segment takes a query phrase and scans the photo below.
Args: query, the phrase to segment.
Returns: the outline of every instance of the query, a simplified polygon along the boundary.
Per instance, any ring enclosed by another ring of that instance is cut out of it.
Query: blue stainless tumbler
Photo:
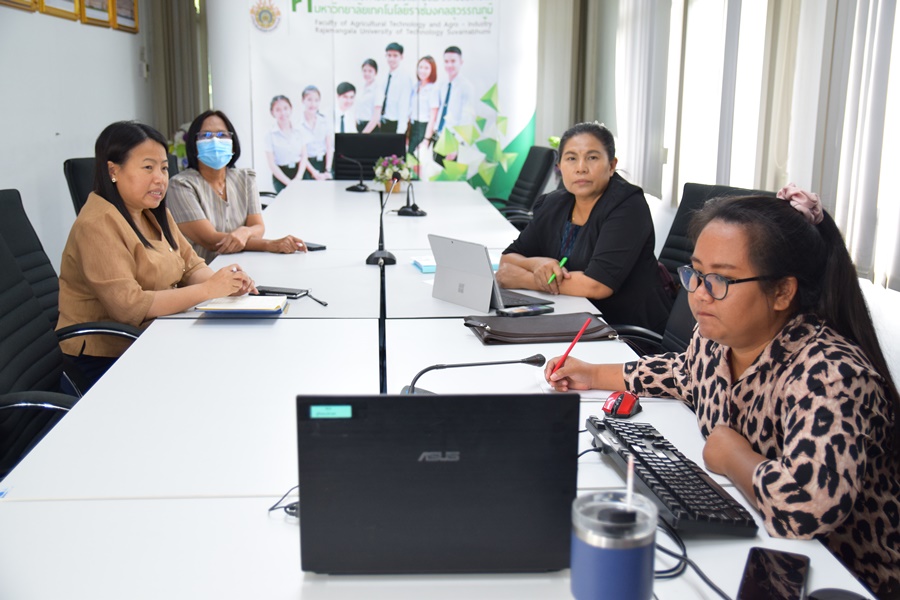
[[[626,503],[626,495],[624,491],[594,493],[576,498],[572,508],[571,563],[571,591],[576,600],[592,600],[606,598],[621,600],[650,600],[653,590],[655,534],[657,523],[657,510],[654,504],[646,498],[637,494],[633,495],[630,509]]]

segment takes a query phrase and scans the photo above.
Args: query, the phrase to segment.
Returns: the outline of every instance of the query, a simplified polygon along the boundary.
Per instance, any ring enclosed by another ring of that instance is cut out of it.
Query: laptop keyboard
[[[551,300],[548,300],[511,291],[505,289],[501,289],[500,292],[503,304],[505,308],[513,307],[535,305],[545,305],[555,303]]]
[[[751,514],[700,467],[683,455],[650,424],[592,417],[587,418],[586,427],[594,437],[594,447],[602,448],[624,474],[630,454],[634,456],[637,489],[653,501],[659,509],[659,516],[675,529],[683,533],[732,535],[742,537],[754,537],[758,528]]]

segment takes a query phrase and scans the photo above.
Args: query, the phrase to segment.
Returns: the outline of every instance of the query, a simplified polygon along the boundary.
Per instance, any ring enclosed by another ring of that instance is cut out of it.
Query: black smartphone
[[[287,298],[296,299],[308,294],[308,290],[304,289],[267,286],[257,286],[257,290],[260,295],[268,296],[275,295],[283,295],[289,297]]]
[[[309,252],[324,250],[327,248],[324,244],[320,244],[309,242],[304,242],[306,247]]]
[[[532,316],[554,312],[553,306],[543,305],[529,305],[527,306],[523,306],[498,309],[496,311],[498,315],[513,317],[526,316]]]
[[[804,555],[758,547],[752,547],[749,552],[739,590],[737,596],[737,600],[769,600],[774,598],[788,600],[804,600],[806,596],[806,585],[810,559]]]

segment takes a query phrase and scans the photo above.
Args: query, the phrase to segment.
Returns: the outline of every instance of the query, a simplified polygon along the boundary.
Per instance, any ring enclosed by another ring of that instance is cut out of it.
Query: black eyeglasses
[[[732,279],[715,273],[703,274],[689,266],[685,265],[677,268],[681,283],[687,291],[693,293],[699,286],[702,281],[708,293],[716,300],[721,300],[725,298],[728,292],[729,285],[755,281],[772,280],[778,278],[774,276],[761,276],[739,279]]]
[[[196,137],[197,141],[209,140],[214,138],[219,139],[226,139],[231,140],[233,137],[233,132],[227,131],[219,131],[215,132],[205,131],[199,131]]]

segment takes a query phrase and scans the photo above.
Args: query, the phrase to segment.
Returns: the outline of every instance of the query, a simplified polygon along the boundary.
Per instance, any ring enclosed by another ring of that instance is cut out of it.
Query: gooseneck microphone
[[[390,252],[384,250],[384,232],[383,219],[384,209],[389,199],[392,194],[397,182],[401,179],[400,173],[395,171],[392,176],[391,188],[386,195],[380,206],[379,227],[379,238],[378,249],[369,255],[366,260],[366,264],[371,265],[391,265],[396,264],[396,257]]]
[[[350,186],[345,190],[353,192],[368,192],[369,188],[363,183],[363,166],[361,162],[355,159],[349,157],[340,153],[339,158],[356,164],[359,168],[359,183]]]
[[[404,386],[401,391],[401,394],[432,393],[425,390],[416,390],[415,385],[419,378],[424,374],[430,371],[452,368],[491,366],[511,364],[525,364],[537,367],[542,367],[546,361],[545,357],[541,354],[537,354],[523,359],[513,360],[470,363],[446,364],[438,364],[427,367],[415,375],[409,386]]]
[[[427,213],[419,208],[415,202],[415,195],[413,185],[410,181],[407,191],[406,205],[400,208],[398,211],[398,216],[408,216],[419,217],[426,216]],[[412,197],[412,203],[410,202]]]

